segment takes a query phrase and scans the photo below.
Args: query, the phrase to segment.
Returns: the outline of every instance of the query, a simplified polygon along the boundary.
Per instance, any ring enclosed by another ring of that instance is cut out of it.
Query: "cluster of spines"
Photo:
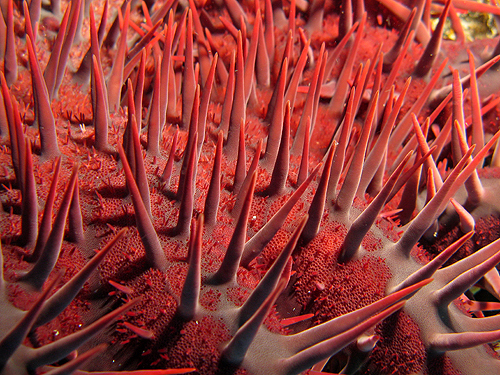
[[[260,42],[272,27],[271,6],[266,2],[265,32],[260,17],[260,9],[256,10],[257,17],[249,44],[245,33],[250,26],[239,3],[228,1],[226,5],[235,27],[226,19],[224,25],[236,38],[237,51],[227,74],[215,55],[200,55],[200,77],[203,89],[197,83],[193,55],[193,27],[197,32],[197,42],[201,51],[210,41],[210,31],[202,29],[198,12],[193,5],[176,26],[171,12],[163,35],[155,32],[172,3],[167,3],[148,21],[150,29],[125,62],[126,36],[129,25],[130,3],[125,6],[116,60],[109,81],[105,82],[99,56],[99,49],[103,39],[103,20],[97,32],[91,11],[92,96],[96,149],[103,151],[109,150],[107,135],[109,111],[119,109],[123,80],[140,60],[135,92],[127,81],[129,117],[123,148],[118,146],[134,205],[138,229],[145,243],[146,256],[151,266],[164,270],[167,262],[150,219],[149,189],[144,169],[139,134],[145,56],[141,49],[148,45],[153,45],[158,73],[154,86],[148,121],[148,153],[159,155],[159,134],[169,112],[170,95],[176,96],[173,78],[172,44],[184,36],[185,41],[181,124],[189,127],[188,143],[180,171],[181,177],[176,196],[181,201],[178,222],[171,232],[172,236],[188,236],[192,220],[194,187],[197,163],[205,134],[207,109],[215,73],[220,81],[227,83],[213,174],[205,207],[207,224],[215,221],[220,188],[217,172],[222,154],[223,137],[227,134],[224,151],[226,157],[237,161],[234,189],[239,192],[234,216],[238,218],[229,252],[210,282],[221,285],[234,278],[239,265],[247,266],[271,239],[285,220],[287,211],[279,212],[252,240],[252,246],[245,244],[246,223],[255,188],[260,146],[249,172],[245,171],[244,128],[247,104],[255,87],[254,64],[258,65],[257,83],[268,85],[267,74],[274,49],[271,38],[266,38],[266,48]],[[454,107],[451,130],[456,167],[446,181],[442,181],[434,162],[438,157],[432,152],[443,147],[429,147],[415,117],[407,116],[391,131],[405,97],[405,88],[396,101],[390,90],[418,24],[421,7],[409,16],[398,46],[394,46],[395,61],[377,51],[372,63],[360,68],[355,76],[355,84],[350,88],[346,82],[351,75],[356,53],[366,20],[361,11],[358,24],[343,18],[345,36],[339,44],[347,43],[353,30],[357,32],[330,103],[330,113],[341,113],[338,130],[332,139],[318,187],[307,218],[300,223],[301,243],[306,245],[318,232],[325,206],[331,212],[340,212],[347,220],[354,196],[363,196],[376,173],[383,174],[383,156],[388,144],[400,146],[414,125],[416,141],[407,142],[420,147],[411,172],[398,179],[410,155],[400,162],[387,183],[379,187],[380,192],[370,206],[353,223],[344,244],[340,262],[346,262],[353,258],[364,235],[356,229],[371,227],[383,206],[395,193],[394,185],[401,187],[424,163],[430,171],[429,186],[437,186],[426,207],[410,224],[407,233],[394,245],[407,255],[425,231],[434,222],[458,187],[466,181],[475,206],[482,192],[474,171],[498,137],[497,134],[484,148],[476,147],[473,161],[468,162],[474,150],[469,149],[463,135],[464,123],[460,86],[455,72],[453,97]],[[6,52],[2,90],[13,151],[13,162],[23,198],[23,236],[38,249],[45,249],[38,241],[60,246],[68,212],[78,242],[83,239],[83,231],[78,206],[77,168],[73,173],[52,232],[45,229],[37,235],[37,212],[30,212],[35,201],[30,144],[24,140],[15,101],[11,101],[6,81],[16,80],[11,57]],[[277,79],[277,84],[268,111],[269,133],[262,166],[272,171],[271,183],[265,192],[270,195],[278,195],[283,191],[288,175],[289,129],[294,97],[310,46],[306,41],[287,89],[286,81],[293,57],[295,1],[289,15],[291,27]],[[76,32],[81,7],[79,2],[74,2],[71,10],[67,10],[49,64],[43,76],[35,54],[36,19],[26,23],[27,42],[35,103],[35,115],[40,131],[42,157],[49,158],[59,155],[54,119],[49,104],[61,81],[70,47]],[[314,128],[321,89],[331,70],[332,62],[323,46],[319,54],[292,152],[308,149],[309,136]],[[360,147],[349,162],[349,168],[344,170],[348,141],[361,98],[378,60],[374,87],[380,86],[382,61],[391,72],[384,86],[371,97],[369,114],[362,132]],[[34,259],[51,259],[39,272],[36,265],[22,279],[41,288],[58,255],[40,250]],[[297,192],[286,205],[289,210],[307,187],[315,173],[308,175],[307,152],[304,152]],[[196,264],[199,256],[199,236],[204,220],[201,214],[191,236],[190,263]],[[366,155],[373,121],[379,120],[385,115],[382,134],[371,147],[373,157]],[[444,63],[421,97],[408,113],[419,113],[445,65]],[[438,47],[429,42],[431,52],[425,54],[414,74],[426,75],[433,63],[429,60]],[[186,318],[195,315],[196,297],[184,297],[179,309]],[[470,83],[475,96],[474,117],[480,113],[475,77],[488,68],[475,70],[472,65]],[[12,4],[10,0],[7,18],[7,45],[12,49]],[[170,179],[173,157],[172,152],[162,177],[166,183]],[[200,271],[189,269],[189,283],[195,283]],[[161,52],[155,42],[163,37],[165,49]],[[481,146],[480,131],[474,131],[475,138]],[[344,183],[338,194],[336,188],[341,179]],[[449,1],[441,18],[441,24],[449,8]],[[42,221],[41,227],[50,228],[50,223]],[[226,354],[228,362],[235,362],[232,355]],[[25,5],[25,16],[33,14]],[[45,205],[49,218],[52,207]],[[322,16],[316,9],[313,18]]]
[[[85,328],[51,344],[35,349],[30,349],[24,346],[23,342],[27,335],[36,328],[52,320],[67,307],[83,286],[93,271],[97,268],[104,258],[125,233],[127,229],[123,229],[64,286],[59,286],[61,279],[61,274],[53,278],[45,288],[31,308],[25,312],[15,309],[12,318],[18,320],[12,328],[7,330],[0,341],[2,352],[0,356],[0,368],[8,373],[14,369],[27,372],[33,371],[40,367],[62,360],[133,306],[138,301],[131,301],[99,319]],[[70,373],[84,364],[94,356],[104,350],[107,345],[101,345],[69,362],[65,365],[48,372],[55,374]],[[49,279],[47,272],[40,271],[33,277],[34,271],[30,271],[27,275],[19,278],[28,285],[39,286]],[[7,284],[2,271],[0,277],[0,287],[4,294]],[[33,270],[38,270],[44,255],[42,253],[38,262],[34,265]],[[60,288],[50,297],[55,287]],[[8,304],[3,296],[2,305]],[[45,253],[52,252],[52,249],[46,249]],[[16,352],[19,357],[14,356]]]
[[[335,196],[337,183],[343,168],[338,167],[344,165],[345,150],[347,145],[347,137],[350,132],[351,119],[356,115],[352,113],[354,108],[358,107],[357,101],[361,97],[355,95],[354,86],[351,91],[342,124],[342,129],[338,146],[333,143],[326,160],[324,172],[311,205],[309,221],[303,223],[307,230],[303,239],[306,243],[312,239],[318,231],[325,202],[333,202],[334,211],[341,211],[344,215],[348,215],[351,204],[346,203],[343,210],[338,202],[351,202],[358,188],[362,171],[369,168],[361,168],[370,130],[370,124],[373,119],[378,100],[378,94],[375,94],[370,113],[368,125],[363,129],[362,141],[360,151],[354,155],[351,165],[344,179],[344,183],[337,198]],[[487,152],[498,138],[497,134],[480,152],[471,164],[463,171],[461,169],[472,153],[470,149],[462,160],[457,160],[458,164],[451,175],[444,184],[440,183],[439,194],[434,195],[425,210],[411,222],[410,228],[395,246],[407,255],[422,235],[443,210],[447,202],[462,183],[467,179],[469,175],[474,173],[476,167],[482,160]],[[345,262],[354,257],[353,251],[355,252],[364,236],[363,232],[359,233],[358,228],[370,228],[386,202],[387,197],[395,194],[392,189],[410,156],[409,154],[386,185],[382,189],[381,193],[369,208],[358,219],[348,233],[340,261]],[[235,234],[228,247],[235,250],[227,253],[219,270],[211,280],[215,280],[216,284],[229,282],[235,275],[241,255],[238,249],[242,247],[241,235],[236,238],[236,234],[242,232],[237,228],[245,228],[247,217],[243,219],[244,226],[240,223],[242,215],[248,216],[248,208],[251,203],[255,181],[238,195],[243,198],[239,201],[246,202],[245,206],[238,210],[240,219],[236,225]],[[279,115],[279,119],[283,118],[282,137],[278,151],[271,153],[266,152],[264,159],[264,166],[270,155],[275,155],[274,164],[270,187],[265,191],[269,193],[283,189],[284,182],[279,176],[287,175],[286,167],[288,158],[283,156],[288,152],[288,147],[283,148],[283,144],[287,146],[289,127],[290,106],[287,102],[284,115]],[[403,91],[388,119],[385,134],[379,141],[383,150],[387,147],[383,140],[388,141],[391,130],[403,101],[405,95]],[[237,59],[242,50],[241,34],[238,34],[237,41],[238,51],[236,59],[242,69],[238,69],[239,74],[235,80],[235,88],[240,81],[240,94],[235,93],[235,97],[243,95],[242,84],[244,79],[242,58]],[[415,275],[410,276],[409,280],[416,281],[422,280],[424,274],[429,276],[443,264],[436,260]],[[279,98],[284,96],[284,82],[282,78],[286,73],[287,65],[287,57],[285,52],[276,90],[282,93],[275,96]],[[424,156],[415,160],[414,168],[410,172],[415,173],[421,164],[426,162],[431,154],[428,146],[421,145]],[[239,148],[226,146],[230,149],[240,149],[238,160],[243,159],[241,137],[242,130],[241,122],[231,134],[240,134]],[[188,144],[187,149],[193,150],[197,135],[190,126],[190,133],[195,135],[190,137],[193,147]],[[329,199],[326,199],[326,187],[332,175],[334,183],[330,185],[336,188],[329,188]],[[272,119],[270,130],[269,138],[273,137],[272,131],[276,129],[276,121]],[[236,181],[243,178],[238,176],[238,164],[243,165],[238,162],[236,169],[235,186],[239,185]],[[193,179],[192,174],[187,174],[182,178],[186,178],[186,183],[190,183]],[[236,136],[232,135],[233,142],[228,134],[228,143],[236,144]],[[283,103],[276,100],[274,109],[283,107]],[[185,160],[193,158],[192,152],[185,154]],[[253,172],[248,174],[252,181],[256,180]],[[130,180],[131,174],[127,174],[129,184],[134,182]],[[184,311],[186,307],[181,304],[180,309]],[[322,75],[316,71],[315,78]],[[189,209],[187,215],[192,209],[192,205],[188,205]],[[195,306],[192,300],[187,305]],[[200,274],[190,270],[189,274]],[[348,246],[352,249],[348,252],[345,250]],[[234,102],[233,102],[231,114],[234,110]],[[407,180],[412,174],[406,174]],[[234,129],[230,122],[229,129]],[[231,150],[226,156],[231,157]],[[350,196],[349,200],[343,196]],[[189,279],[189,286],[193,281]],[[335,155],[335,164],[332,163]],[[408,88],[409,80],[405,87]],[[179,215],[181,220],[182,210]],[[400,187],[405,183],[399,183]],[[216,186],[220,183],[215,181]],[[417,104],[422,105],[423,101]],[[322,66],[319,62],[317,66]],[[379,158],[378,163],[382,163]],[[201,225],[200,220],[197,225]],[[236,247],[236,243],[241,244]],[[247,266],[250,261],[246,261]],[[429,269],[434,270],[429,273]],[[274,145],[278,144],[275,140]],[[331,169],[332,165],[336,166]],[[211,186],[211,190],[215,189]]]

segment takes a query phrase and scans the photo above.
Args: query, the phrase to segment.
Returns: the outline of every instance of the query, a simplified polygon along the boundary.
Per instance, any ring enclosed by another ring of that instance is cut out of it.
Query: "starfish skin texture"
[[[0,374],[290,374],[499,374],[500,361],[495,350],[500,337],[500,277],[496,267],[500,261],[500,203],[497,192],[500,161],[498,39],[466,41],[457,13],[469,10],[500,16],[497,5],[464,2],[328,1],[130,1],[122,3],[79,0],[47,3],[6,0],[0,2],[0,203]],[[442,41],[445,20],[450,19],[458,40]],[[439,23],[430,29],[431,14]]]

